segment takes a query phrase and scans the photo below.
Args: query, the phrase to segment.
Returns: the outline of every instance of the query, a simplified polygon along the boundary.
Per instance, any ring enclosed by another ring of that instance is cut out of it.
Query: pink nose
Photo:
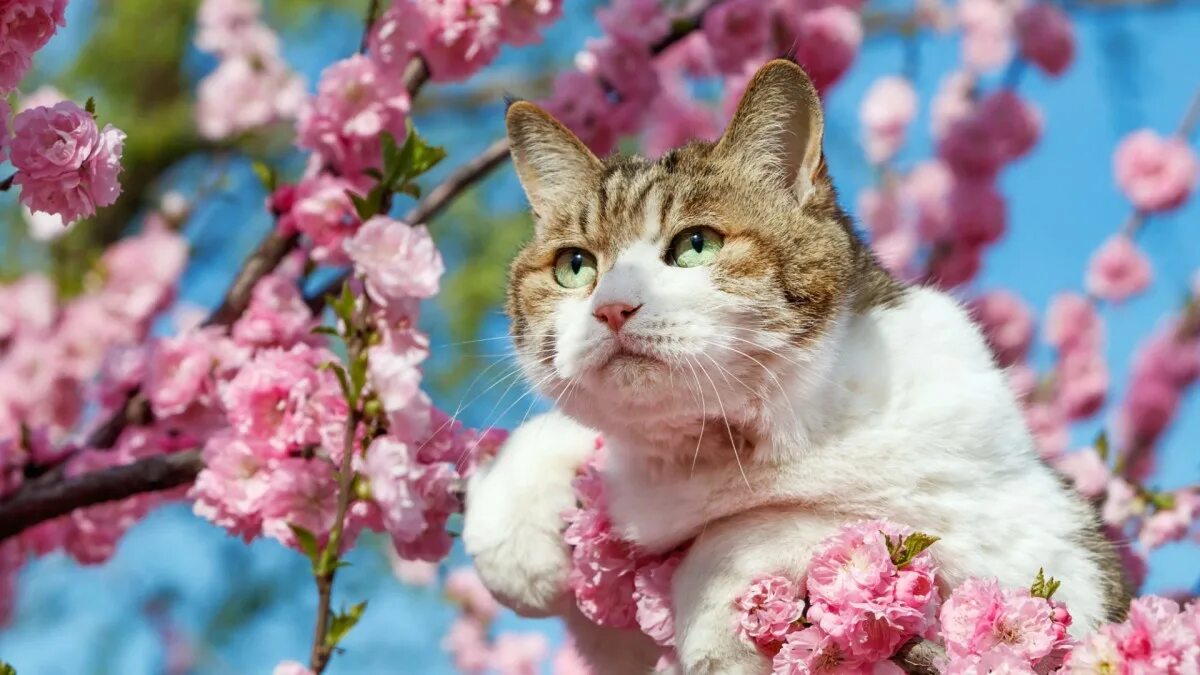
[[[633,306],[622,303],[610,303],[597,308],[594,312],[594,316],[600,321],[608,326],[611,330],[615,332],[619,331],[626,321],[640,309],[641,305]]]

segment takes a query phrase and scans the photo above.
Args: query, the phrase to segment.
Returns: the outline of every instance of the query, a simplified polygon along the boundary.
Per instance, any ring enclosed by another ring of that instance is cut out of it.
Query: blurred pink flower
[[[305,666],[295,661],[284,661],[277,665],[273,671],[272,675],[312,675],[312,671]]]
[[[609,118],[609,105],[606,92],[600,83],[592,76],[576,70],[568,70],[559,74],[554,80],[552,97],[543,103],[546,110],[554,115],[597,155],[602,156],[607,154],[616,146],[617,132]]]
[[[443,82],[464,80],[488,64],[498,55],[502,40],[503,23],[500,3],[490,0],[416,0],[426,19],[426,31],[420,52],[428,63],[434,80]]]
[[[419,52],[426,29],[426,16],[416,2],[408,1],[395,2],[375,21],[368,39],[368,55],[383,67],[401,73],[413,55]]]
[[[1102,321],[1093,303],[1086,297],[1078,293],[1064,292],[1053,297],[1047,312],[1045,327],[1046,341],[1061,352],[1081,350],[1090,352],[1098,350],[1103,339],[1103,326]]]
[[[713,58],[718,68],[724,73],[739,73],[748,62],[760,60],[769,43],[771,26],[767,4],[756,0],[731,0],[721,3],[704,14],[702,25],[703,33],[712,49]]]
[[[692,98],[680,87],[666,87],[649,111],[645,127],[643,147],[646,155],[650,157],[659,157],[670,150],[681,146],[694,139],[713,141],[720,135],[713,110]]]
[[[1104,494],[1109,482],[1111,474],[1109,468],[1094,447],[1088,446],[1072,452],[1064,454],[1055,459],[1053,463],[1055,468],[1070,479],[1078,491],[1082,494],[1089,497],[1096,497]]]
[[[304,104],[306,96],[304,80],[274,54],[263,56],[249,56],[238,55],[223,59],[214,70],[203,78],[197,86],[196,117],[197,127],[204,138],[217,140],[228,138],[278,122],[294,119]]]
[[[1068,68],[1074,58],[1075,44],[1074,32],[1067,14],[1056,5],[1042,2],[1026,5],[1019,11],[1016,18],[1016,27],[1020,53],[1026,59],[1051,76],[1058,76]]]
[[[855,60],[863,39],[863,29],[861,19],[857,12],[839,5],[831,5],[823,8],[799,14],[792,22],[792,32],[796,40],[796,60],[807,71],[818,91],[825,92],[842,77]]]
[[[962,0],[958,6],[958,21],[962,28],[962,61],[974,72],[984,72],[992,70],[1007,63],[1011,56],[1013,48],[1013,18],[1009,8],[997,0]]]
[[[1085,284],[1088,292],[1100,298],[1114,302],[1122,301],[1145,290],[1151,282],[1153,275],[1150,261],[1126,234],[1116,234],[1109,238],[1093,255],[1089,263]]]
[[[32,55],[44,46],[60,27],[65,26],[65,8],[68,0],[10,0],[0,5],[0,98],[18,85],[30,66]]]
[[[1101,353],[1079,350],[1064,353],[1059,360],[1057,371],[1057,401],[1064,415],[1071,420],[1085,419],[1095,414],[1103,405],[1109,384],[1109,375],[1107,365]]]
[[[444,591],[448,598],[462,606],[464,613],[478,619],[484,623],[489,623],[499,614],[501,607],[486,588],[473,568],[469,567],[460,567],[451,571],[447,577],[444,586]]]
[[[1114,477],[1108,482],[1106,495],[1101,511],[1101,518],[1106,523],[1120,527],[1135,514],[1135,503],[1138,498],[1135,490],[1130,484],[1120,477]]]
[[[659,0],[615,0],[608,6],[596,10],[597,21],[604,29],[606,33],[620,40],[645,45],[652,45],[667,35],[670,30],[670,19]]]
[[[1195,187],[1200,166],[1195,153],[1185,141],[1175,137],[1164,138],[1149,129],[1143,129],[1127,135],[1117,147],[1114,156],[1114,170],[1117,184],[1138,210],[1148,212],[1159,212],[1175,209],[1185,202]]]
[[[442,649],[450,654],[456,669],[461,673],[472,674],[482,673],[488,668],[491,656],[485,628],[478,620],[472,617],[463,616],[456,619],[443,638],[441,644]]]
[[[300,342],[306,342],[312,339],[311,331],[316,322],[299,289],[298,280],[282,273],[277,272],[265,276],[254,286],[248,306],[232,328],[232,336],[239,344],[257,347],[275,346],[288,348]]]
[[[1024,360],[1032,342],[1034,331],[1034,320],[1032,311],[1022,299],[1011,292],[1002,290],[985,293],[968,303],[973,317],[979,324],[1000,365],[1009,366]]]
[[[375,216],[365,222],[356,234],[344,244],[345,251],[354,264],[356,272],[365,278],[367,293],[371,300],[383,306],[394,304],[407,298],[427,298],[437,294],[439,281],[444,269],[441,257],[424,225],[412,225],[384,216]]]
[[[954,180],[946,197],[946,214],[950,237],[969,248],[979,248],[995,242],[1003,235],[1006,228],[1007,203],[992,181],[969,178],[959,178]]]
[[[890,160],[903,145],[908,128],[916,114],[918,103],[916,93],[908,79],[900,76],[886,76],[876,80],[867,91],[860,107],[860,118],[864,131],[867,156],[872,163],[878,164]]]
[[[248,541],[261,533],[262,513],[270,480],[267,459],[231,433],[216,433],[205,443],[202,453],[205,465],[187,495],[194,501],[193,510],[197,515],[225,528],[232,534],[240,536]]]
[[[552,661],[551,669],[552,675],[596,675],[588,662],[581,656],[576,648],[572,639],[568,637],[558,649]]]
[[[548,651],[548,644],[544,635],[535,632],[523,633],[506,632],[500,634],[495,640],[488,660],[490,668],[498,675],[537,675],[540,671],[540,666]]]
[[[1191,489],[1183,489],[1172,494],[1173,503],[1170,508],[1156,510],[1154,514],[1145,519],[1139,532],[1139,542],[1148,549],[1156,548],[1170,542],[1183,539],[1192,528],[1200,511],[1200,494]]]
[[[0,97],[0,162],[4,162],[7,157],[8,147],[11,141],[11,133],[10,131],[12,112],[6,99]]]
[[[520,46],[535,44],[541,40],[540,29],[551,24],[561,16],[563,0],[508,0],[501,5],[502,38],[509,43]]]

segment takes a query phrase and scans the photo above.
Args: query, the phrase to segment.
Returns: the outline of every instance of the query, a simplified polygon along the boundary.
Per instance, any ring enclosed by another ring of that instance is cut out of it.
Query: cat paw
[[[481,579],[498,600],[521,615],[538,617],[559,614],[566,606],[570,552],[562,537],[565,526],[562,513],[576,505],[572,482],[578,468],[594,450],[596,434],[556,412],[533,419],[513,432],[493,463],[478,470],[468,485],[463,536],[466,551],[472,556]]]

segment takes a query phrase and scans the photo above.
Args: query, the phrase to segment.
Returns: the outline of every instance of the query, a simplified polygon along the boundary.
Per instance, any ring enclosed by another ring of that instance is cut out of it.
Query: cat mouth
[[[615,346],[611,354],[605,360],[601,368],[608,368],[618,364],[622,366],[655,365],[664,363],[661,359],[620,340]]]

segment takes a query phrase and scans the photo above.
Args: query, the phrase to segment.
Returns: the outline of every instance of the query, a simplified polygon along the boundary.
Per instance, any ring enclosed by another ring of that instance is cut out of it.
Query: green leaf
[[[357,358],[353,359],[350,364],[350,383],[356,396],[362,392],[365,386],[368,361],[366,354],[360,354]]]
[[[252,161],[252,169],[266,190],[270,193],[274,192],[277,186],[277,175],[273,168],[268,165],[264,162],[259,160]]]
[[[362,171],[363,174],[379,181],[383,179],[384,175],[378,168],[371,167]]]
[[[429,145],[417,132],[409,120],[408,126],[409,131],[404,145],[400,150],[398,156],[398,166],[401,172],[400,176],[408,180],[422,175],[445,158],[446,154],[444,148]]]
[[[1031,596],[1043,598],[1049,600],[1060,587],[1062,582],[1051,577],[1046,577],[1044,573],[1044,569],[1040,568],[1030,590]]]
[[[302,527],[290,523],[288,524],[302,550],[309,559],[315,570],[320,552],[319,547],[315,536],[312,532]]]
[[[356,390],[352,389],[349,379],[345,370],[341,364],[331,362],[330,367],[335,373],[344,396],[348,404],[352,409],[356,407],[357,403],[357,397]]]
[[[17,672],[15,668],[6,662],[0,661],[0,675],[17,675]]]
[[[375,215],[377,212],[378,199],[371,199],[371,196],[363,197],[352,191],[348,190],[346,192],[354,205],[356,213],[360,219],[364,221]],[[371,193],[374,194],[374,188]]]
[[[415,199],[419,199],[421,195],[421,191],[420,186],[415,183],[408,182],[398,187],[398,191],[402,193],[410,196]]]
[[[336,337],[340,335],[335,327],[325,325],[318,325],[311,330],[311,334],[318,334],[332,336]]]
[[[347,610],[334,614],[325,637],[325,645],[329,648],[336,647],[349,631],[357,624],[366,608],[367,603],[364,601],[352,606]]]
[[[919,532],[915,532],[908,535],[898,535],[895,540],[883,533],[892,563],[901,568],[909,564],[919,555],[939,540],[938,537]]]
[[[1099,456],[1103,462],[1107,463],[1110,455],[1110,446],[1106,431],[1101,430],[1094,441],[1094,446]]]
[[[86,101],[85,106],[85,111],[89,114],[94,118],[96,118],[96,106],[95,101],[93,97],[89,97]]]
[[[332,297],[328,303],[330,308],[334,311],[335,315],[349,327],[353,325],[353,320],[356,307],[356,302],[348,283],[343,283],[340,293],[336,296]]]

